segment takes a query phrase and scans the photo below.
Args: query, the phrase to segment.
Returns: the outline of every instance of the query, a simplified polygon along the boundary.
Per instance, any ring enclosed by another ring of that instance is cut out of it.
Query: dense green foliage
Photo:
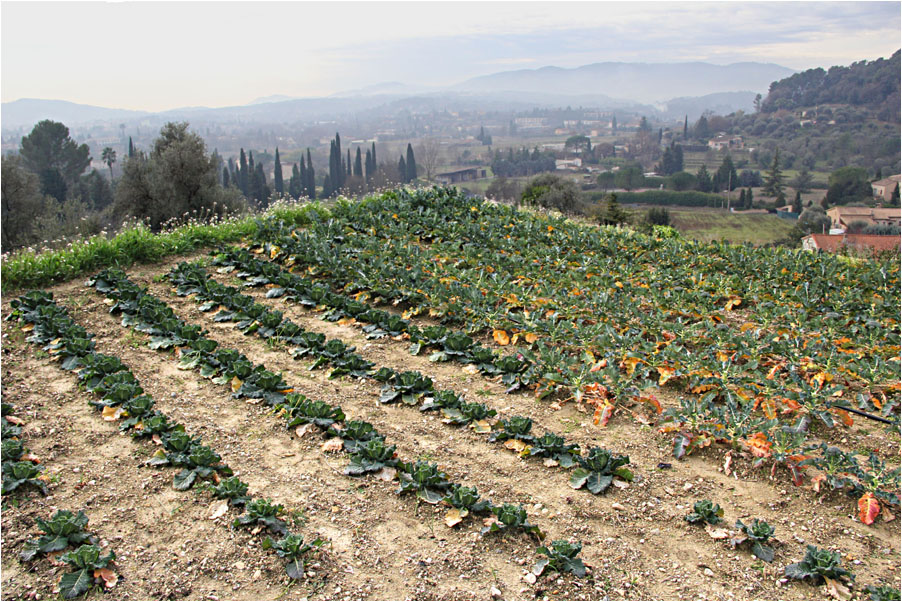
[[[810,69],[773,83],[761,106],[763,112],[771,112],[781,109],[794,109],[818,105],[843,104],[868,107],[876,112],[881,120],[898,122],[900,118],[900,51],[898,50],[888,59],[879,58],[873,61],[860,61],[847,67],[835,66],[826,71],[821,68]]]

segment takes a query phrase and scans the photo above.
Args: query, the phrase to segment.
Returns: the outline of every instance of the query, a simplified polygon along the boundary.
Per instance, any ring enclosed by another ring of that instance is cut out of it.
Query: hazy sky
[[[900,45],[900,2],[407,2],[4,2],[0,3],[0,94],[4,103],[21,98],[59,99],[116,108],[159,110],[189,106],[225,106],[243,104],[268,95],[320,96],[394,80],[414,87],[447,85],[492,72],[552,65],[571,67],[603,61],[662,62],[703,61],[721,64],[744,61],[772,62],[798,70],[890,56]]]

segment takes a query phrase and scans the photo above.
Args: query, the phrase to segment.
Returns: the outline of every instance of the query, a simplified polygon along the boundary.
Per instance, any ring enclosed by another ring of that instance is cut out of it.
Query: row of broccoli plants
[[[462,396],[451,390],[437,390],[430,378],[416,371],[398,372],[386,366],[372,371],[373,364],[361,360],[368,368],[350,375],[357,377],[370,377],[383,384],[379,402],[385,404],[401,402],[407,405],[418,406],[422,412],[441,410],[446,423],[454,425],[471,425],[475,432],[489,434],[489,441],[501,443],[525,456],[546,458],[548,464],[569,468],[578,466],[572,473],[569,484],[576,489],[584,487],[594,494],[603,493],[611,484],[615,476],[632,481],[633,475],[626,467],[630,459],[593,446],[583,458],[578,445],[567,443],[563,437],[550,432],[538,437],[531,433],[533,422],[530,418],[518,416],[495,421],[496,411],[480,403],[468,403]],[[168,276],[178,295],[193,296],[203,312],[221,308],[215,319],[221,316],[233,321],[247,333],[254,332],[265,339],[274,339],[293,345],[310,339],[311,333],[302,330],[278,311],[268,309],[236,289],[213,280],[201,265],[183,262],[172,268]],[[298,349],[291,349],[292,355],[298,358]],[[341,341],[333,340],[343,347]]]
[[[182,424],[173,422],[167,415],[154,408],[154,399],[146,394],[132,372],[118,357],[96,352],[93,336],[71,318],[66,309],[57,305],[50,292],[32,291],[12,302],[13,311],[8,318],[26,324],[32,333],[27,340],[40,346],[58,360],[62,369],[75,372],[81,386],[96,397],[89,404],[100,410],[106,420],[119,421],[119,431],[135,438],[150,438],[160,447],[146,463],[152,466],[170,466],[182,469],[173,476],[173,488],[182,491],[208,480],[215,497],[229,499],[232,506],[245,506],[245,513],[234,520],[234,526],[263,522],[273,531],[286,537],[279,542],[264,541],[265,547],[274,547],[281,553],[281,547],[300,540],[300,536],[288,533],[284,522],[276,518],[282,509],[282,505],[274,505],[267,499],[251,499],[246,496],[248,486],[232,475],[232,471],[212,448],[203,444],[201,438],[191,436]],[[162,338],[186,335],[190,328],[170,323],[168,333],[160,322],[154,332],[154,343],[159,349]],[[105,562],[99,556],[99,550],[78,551],[78,562]],[[80,588],[90,586],[81,575],[73,582]],[[323,542],[316,540],[311,545],[318,547]]]
[[[328,287],[283,270],[276,264],[258,259],[255,254],[244,248],[226,247],[214,252],[213,264],[225,272],[234,271],[236,276],[245,280],[246,286],[268,286],[267,298],[284,298],[308,307],[324,307],[324,320],[333,321],[349,318],[360,324],[367,338],[402,337],[409,339],[411,355],[419,355],[425,348],[434,351],[428,358],[436,362],[454,361],[472,365],[485,376],[498,377],[510,392],[531,386],[536,380],[534,364],[521,354],[503,355],[479,344],[466,333],[439,325],[420,327],[397,314],[374,307],[363,300],[332,292]]]
[[[718,538],[729,538],[730,545],[734,548],[738,546],[748,547],[752,554],[765,562],[771,563],[774,558],[774,550],[770,543],[776,529],[763,520],[755,519],[747,525],[738,519],[735,524],[736,532],[732,538],[725,530],[710,530],[723,522],[724,511],[719,505],[704,498],[694,503],[692,511],[683,518],[689,523],[704,525],[712,536]],[[842,599],[850,599],[848,588],[854,580],[854,574],[841,566],[842,553],[836,551],[824,550],[808,544],[803,561],[787,565],[784,569],[784,574],[787,578],[807,581],[815,586],[826,582],[838,595],[842,591]],[[872,600],[900,600],[900,591],[892,586],[868,586],[865,591],[870,594]]]
[[[436,465],[421,461],[405,462],[397,457],[396,446],[388,445],[372,424],[364,421],[347,421],[342,409],[294,392],[282,381],[275,391],[258,386],[245,390],[246,381],[241,381],[239,373],[227,368],[221,373],[209,375],[222,384],[230,383],[235,397],[261,398],[285,419],[288,429],[310,423],[342,442],[342,448],[350,454],[350,462],[343,472],[352,477],[393,468],[400,483],[399,493],[416,492],[418,498],[429,503],[445,503],[451,507],[446,522],[453,526],[469,515],[488,514],[482,533],[523,531],[544,540],[544,534],[537,526],[530,523],[524,507],[507,503],[497,506],[479,496],[478,490],[454,483]],[[180,368],[210,366],[209,356],[216,347],[215,342],[203,337],[200,327],[188,324],[176,316],[170,307],[130,281],[121,270],[111,269],[100,273],[87,283],[114,301],[110,312],[124,314],[123,323],[151,335],[149,345],[156,349],[179,348],[182,357]],[[266,500],[247,501],[247,513],[235,520],[235,524],[261,524],[277,531],[284,530],[284,523],[277,518],[282,506],[273,506]],[[302,565],[296,566],[309,547],[298,537],[288,535],[279,542],[265,541],[263,546],[273,548],[290,559],[287,569],[289,576],[302,575]],[[574,556],[580,550],[568,542],[555,540],[550,548],[540,548],[555,568],[569,569],[580,564]],[[218,496],[226,497],[233,503],[244,503],[247,486],[232,478],[223,480],[214,492]],[[184,347],[201,341],[212,343],[186,363]],[[251,368],[250,374],[267,372],[261,365]],[[564,558],[571,558],[571,564],[564,563]]]
[[[27,562],[48,555],[59,556],[60,561],[69,565],[70,571],[62,575],[59,581],[59,590],[64,599],[74,599],[89,590],[96,583],[102,583],[108,589],[114,586],[119,578],[109,567],[115,558],[114,551],[102,557],[102,551],[97,545],[98,539],[85,530],[89,519],[81,509],[77,514],[67,510],[58,510],[48,521],[38,517],[35,522],[43,534],[36,538],[26,541],[19,555],[20,561]],[[36,456],[26,449],[21,438],[24,421],[15,415],[15,408],[10,404],[2,403],[2,476],[2,495],[6,496],[27,486],[32,486],[47,495],[45,483],[37,478],[43,468]],[[30,342],[43,343],[40,331],[37,339],[33,333],[29,338]]]
[[[481,288],[469,276],[492,279],[503,259],[492,255],[489,265],[478,264],[460,273],[439,273],[453,260],[423,252],[415,242],[394,258],[387,255],[384,229],[359,226],[359,212],[350,205],[336,207],[336,218],[344,211],[351,217],[311,225],[307,231],[296,231],[273,222],[263,225],[252,245],[283,265],[301,268],[350,293],[368,291],[387,302],[412,304],[446,300],[438,290],[433,297],[423,292],[442,283],[458,283],[451,297],[464,306],[495,297],[498,307],[474,306],[509,317],[511,310],[531,315],[534,323],[525,333],[542,335],[523,356],[536,359],[533,380],[538,391],[560,388],[571,390],[574,398],[596,404],[596,420],[605,423],[617,403],[647,401],[659,409],[652,396],[641,393],[655,386],[670,386],[697,396],[686,403],[707,416],[702,420],[680,421],[668,415],[664,430],[674,433],[674,455],[678,457],[715,442],[749,450],[757,456],[785,465],[795,484],[800,484],[806,468],[825,461],[806,439],[812,419],[829,428],[838,423],[852,425],[848,407],[839,402],[841,377],[856,387],[859,406],[896,421],[899,398],[898,359],[884,359],[899,335],[891,329],[894,319],[882,309],[863,325],[841,329],[837,323],[805,329],[797,319],[789,329],[781,327],[781,316],[768,316],[761,325],[748,322],[737,330],[729,327],[718,313],[673,309],[671,295],[656,300],[654,287],[634,289],[640,302],[618,289],[600,296],[589,289],[565,297],[579,309],[590,298],[594,319],[568,319],[562,308],[530,310],[529,291],[508,292],[504,282],[496,292],[485,282]],[[387,231],[417,228],[416,236],[422,238],[427,230],[417,219],[452,210],[450,219],[424,223],[441,231],[445,223],[469,222],[478,231],[493,230],[470,215],[492,214],[491,208],[451,202],[433,205],[416,198],[410,200],[404,224],[391,223]],[[863,467],[865,482],[883,481],[883,503],[893,504],[899,484]],[[399,203],[385,198],[365,204],[363,223],[372,222],[370,214],[398,209]],[[889,273],[869,284],[876,294],[896,277]],[[526,281],[555,283],[556,273],[531,277]],[[520,227],[530,219],[519,216],[503,226]],[[773,302],[754,306],[759,320]],[[852,493],[860,493],[855,476],[848,478]],[[787,427],[803,433],[801,437],[786,437]],[[700,287],[709,274],[691,276]],[[415,290],[420,299],[393,293]],[[514,270],[505,282],[524,278]],[[579,231],[570,242],[586,243]],[[600,361],[589,349],[604,349]],[[573,230],[565,221],[552,227]],[[528,273],[531,263],[520,264],[520,271]],[[660,249],[640,248],[640,256]],[[552,257],[570,250],[556,247]],[[808,473],[817,483],[824,475]],[[839,369],[852,362],[851,373]],[[529,249],[543,246],[530,240]],[[620,316],[625,327],[614,327]],[[371,286],[360,286],[361,277]]]
[[[37,489],[46,495],[47,491],[46,486],[43,481],[38,478],[43,469],[37,457],[26,449],[22,436],[22,427],[24,420],[15,415],[15,408],[10,404],[4,402],[0,411],[0,423],[2,423],[2,463],[0,463],[0,474],[2,474],[2,488],[0,492],[4,496],[29,486]]]

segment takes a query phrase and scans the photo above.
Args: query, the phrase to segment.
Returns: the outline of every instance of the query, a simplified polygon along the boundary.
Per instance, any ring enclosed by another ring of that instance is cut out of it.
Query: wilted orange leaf
[[[593,424],[597,425],[606,426],[608,423],[613,413],[614,409],[613,405],[606,404],[596,409],[593,416]]]
[[[243,381],[236,376],[235,376],[231,379],[230,383],[232,392],[234,392],[238,391],[243,383]]]
[[[880,503],[871,492],[867,492],[858,500],[859,518],[864,524],[869,525],[873,523],[880,511]]]
[[[118,421],[124,411],[122,407],[117,407],[105,406],[102,411],[102,416],[103,420],[108,421]]]
[[[758,432],[742,441],[742,442],[754,456],[764,458],[770,456],[772,443],[767,438],[766,433]]]
[[[835,407],[831,409],[841,420],[847,427],[853,426],[853,420],[849,412],[845,410],[840,408]]]
[[[502,346],[507,346],[510,342],[510,338],[508,334],[505,330],[495,329],[493,332],[493,338],[495,342]]]
[[[724,307],[725,310],[728,311],[732,310],[733,307],[739,306],[742,302],[741,298],[737,297],[730,297],[727,301]]]
[[[627,375],[632,375],[636,367],[639,363],[643,363],[641,359],[634,357],[626,357],[621,363],[621,367],[625,368]]]
[[[118,581],[118,577],[110,568],[94,569],[94,579],[100,578],[104,583],[105,589],[110,589],[114,587]]]
[[[321,450],[325,453],[333,453],[342,451],[343,447],[343,441],[340,437],[335,437],[328,440],[321,445]]]
[[[749,322],[743,324],[740,328],[740,332],[744,333],[748,331],[749,330],[756,328],[756,324]]]
[[[759,406],[767,418],[772,420],[776,418],[776,404],[774,400],[770,398],[765,398],[761,397]]]
[[[537,341],[539,337],[536,334],[532,333],[527,333],[524,335],[524,339],[528,342],[527,343],[531,344]]]
[[[451,528],[463,521],[463,516],[465,516],[466,510],[462,510],[455,508],[451,508],[453,509],[448,510],[445,517],[445,524],[450,528]]]
[[[673,378],[676,370],[674,368],[663,366],[658,366],[657,370],[659,374],[659,386],[664,386],[667,382]]]
[[[518,453],[522,451],[527,447],[525,443],[517,439],[510,439],[505,441],[503,445],[506,449],[512,450]]]

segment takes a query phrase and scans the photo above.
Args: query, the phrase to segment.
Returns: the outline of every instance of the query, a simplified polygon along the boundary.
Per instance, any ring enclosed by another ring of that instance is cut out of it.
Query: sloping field
[[[54,295],[3,296],[3,344],[4,466],[2,585],[4,598],[55,597],[61,575],[78,571],[58,553],[79,547],[72,537],[56,549],[19,558],[56,510],[85,511],[94,544],[116,554],[108,573],[84,571],[88,599],[816,599],[833,596],[868,597],[867,586],[899,588],[899,264],[846,262],[794,252],[652,239],[624,231],[594,229],[436,191],[390,193],[358,204],[340,203],[294,222],[274,219],[258,224],[238,246],[204,251],[126,270],[107,270],[45,289]],[[807,554],[838,552],[823,579],[789,580],[784,569]],[[542,547],[563,540],[582,544],[577,561],[533,571]],[[685,520],[702,499],[719,505],[723,517],[713,525]],[[757,518],[775,529],[769,539],[731,543]],[[294,554],[289,533],[323,544]]]

